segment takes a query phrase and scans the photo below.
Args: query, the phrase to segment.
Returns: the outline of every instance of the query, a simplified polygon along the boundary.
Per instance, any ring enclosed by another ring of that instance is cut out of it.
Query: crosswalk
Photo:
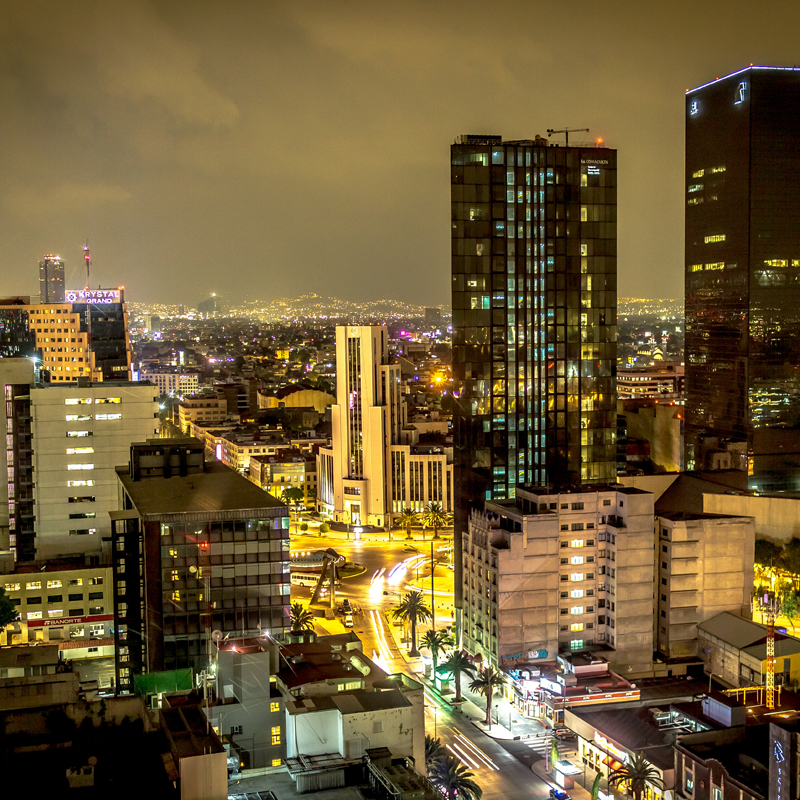
[[[536,737],[533,737],[523,740],[523,743],[532,750],[543,756],[548,749],[549,745],[549,737],[543,736]]]

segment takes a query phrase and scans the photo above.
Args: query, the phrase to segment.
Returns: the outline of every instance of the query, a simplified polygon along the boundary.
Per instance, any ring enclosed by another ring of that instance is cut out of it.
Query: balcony
[[[607,518],[607,524],[609,527],[613,527],[617,529],[626,529],[626,524],[624,518],[614,515],[609,515]]]

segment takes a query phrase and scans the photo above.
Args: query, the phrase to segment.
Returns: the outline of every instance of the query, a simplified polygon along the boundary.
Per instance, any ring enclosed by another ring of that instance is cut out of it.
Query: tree
[[[402,513],[395,518],[395,523],[400,527],[405,528],[406,532],[406,539],[411,539],[411,527],[416,524],[418,524],[418,515],[410,508],[405,508]]]
[[[781,613],[787,618],[794,634],[795,627],[793,622],[797,617],[800,610],[800,599],[795,591],[785,593],[781,600]]]
[[[755,563],[767,567],[772,567],[776,566],[780,563],[783,553],[783,547],[765,539],[756,539],[754,558]]]
[[[4,589],[0,587],[0,632],[19,618],[19,613],[16,609],[16,607],[6,595]]]
[[[480,670],[477,675],[470,684],[470,690],[482,694],[486,697],[486,725],[491,727],[491,716],[492,700],[495,690],[501,688],[504,683],[504,678],[502,674],[495,670],[491,665]]]
[[[309,610],[300,602],[292,602],[290,609],[291,633],[300,633],[307,630],[313,630],[313,624],[314,614]]]
[[[594,781],[592,785],[591,796],[591,800],[598,800],[599,797],[600,785],[602,774],[601,772],[598,772],[595,777]]]
[[[608,785],[618,787],[623,784],[628,783],[628,789],[633,795],[635,800],[641,800],[646,788],[646,784],[649,783],[658,788],[663,788],[663,782],[657,769],[649,763],[642,752],[637,752],[628,763],[621,766],[612,772],[609,777]]]
[[[425,761],[426,765],[429,770],[434,762],[444,755],[446,751],[440,739],[426,734],[425,737]]]
[[[418,623],[428,621],[432,616],[430,608],[426,604],[421,591],[408,591],[392,611],[393,618],[409,623],[411,627],[411,648],[408,654],[413,657],[419,656],[416,641],[416,627]]]
[[[460,703],[462,699],[460,678],[462,673],[469,674],[472,678],[475,673],[475,663],[469,659],[463,651],[453,651],[442,665],[453,678],[455,684],[456,694],[455,702]]]
[[[430,650],[433,664],[433,674],[435,678],[438,663],[439,654],[443,654],[452,641],[450,637],[445,632],[441,631],[428,630],[422,638],[420,644]]]
[[[452,516],[443,510],[441,504],[437,502],[430,501],[422,515],[421,520],[424,526],[434,530],[434,539],[439,538],[439,529],[452,523]]]
[[[794,576],[800,575],[800,538],[793,537],[784,547],[780,565]]]
[[[318,530],[319,530],[320,535],[327,533],[331,530],[328,524],[323,522],[324,523],[321,523]]]
[[[474,780],[473,775],[466,766],[463,766],[457,757],[448,753],[432,763],[430,770],[429,779],[448,800],[456,798],[460,800],[482,800],[482,790]]]

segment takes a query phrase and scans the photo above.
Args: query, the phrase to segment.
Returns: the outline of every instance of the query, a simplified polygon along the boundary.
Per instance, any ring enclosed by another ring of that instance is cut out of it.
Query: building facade
[[[129,467],[117,469],[122,508],[112,515],[112,564],[114,571],[114,606],[117,685],[123,693],[132,691],[135,674],[187,668],[208,669],[213,631],[247,637],[281,633],[289,625],[289,520],[287,507],[227,467],[214,463],[204,464],[201,441],[159,439],[131,446]]]
[[[75,385],[34,388],[30,391],[35,487],[33,491],[36,534],[36,558],[46,558],[71,554],[100,553],[103,539],[111,534],[109,512],[118,509],[118,491],[115,467],[128,462],[130,443],[153,437],[158,431],[158,393],[154,386],[144,383],[106,381],[84,387]]]
[[[800,120],[793,112],[800,100],[800,69],[751,66],[686,93],[686,226],[685,265],[686,329],[686,469],[712,468],[708,453],[741,445],[733,466],[748,472],[750,488],[762,490],[797,490],[800,486],[800,378],[800,229],[795,222],[800,211],[795,177],[800,167]]]
[[[198,391],[199,385],[197,373],[142,369],[140,375],[141,381],[149,381],[158,387],[161,395],[191,395]]]
[[[616,151],[602,147],[551,147],[546,139],[506,141],[500,136],[464,135],[451,147],[453,360],[455,472],[456,530],[465,531],[471,505],[486,500],[513,497],[518,486],[551,484],[561,486],[612,482],[616,473],[616,422],[614,378],[616,367]]]
[[[444,450],[429,452],[426,448],[401,444],[407,416],[400,390],[400,366],[389,362],[387,328],[380,326],[337,326],[337,404],[332,406],[332,441],[330,447],[320,448],[317,467],[318,491],[318,508],[338,521],[364,525],[389,526],[394,515],[409,507],[421,510],[429,501],[440,503],[445,511],[451,512],[453,503],[452,464]]]
[[[224,398],[206,395],[196,395],[183,398],[178,408],[179,418],[179,425],[182,432],[188,435],[191,433],[191,422],[197,422],[211,424],[224,422],[228,415],[227,402]]]
[[[601,650],[613,668],[628,674],[647,674],[652,668],[653,636],[653,495],[639,490],[616,487],[585,488],[571,493],[552,493],[544,489],[518,489],[514,500],[485,502],[485,511],[473,511],[463,542],[463,639],[465,648],[500,668],[510,669],[555,662],[558,654]]]
[[[39,263],[39,279],[40,303],[63,303],[65,298],[64,263],[58,255],[46,255]]]

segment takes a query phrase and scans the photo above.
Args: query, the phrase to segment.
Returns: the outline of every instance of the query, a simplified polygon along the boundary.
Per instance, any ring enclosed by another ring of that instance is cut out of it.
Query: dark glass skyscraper
[[[800,69],[751,66],[686,93],[686,466],[690,469],[733,467],[748,471],[750,487],[765,490],[800,489],[800,194]]]
[[[456,565],[460,565],[460,531],[464,531],[470,505],[489,499],[513,497],[517,486],[528,484],[561,486],[614,482],[616,473],[615,345],[616,327],[616,151],[603,147],[553,147],[546,139],[503,141],[501,136],[464,135],[451,147],[453,364],[455,417]]]
[[[39,272],[40,302],[44,304],[49,303],[60,303],[65,301],[64,262],[56,255],[45,255],[43,260],[39,262]]]

